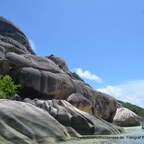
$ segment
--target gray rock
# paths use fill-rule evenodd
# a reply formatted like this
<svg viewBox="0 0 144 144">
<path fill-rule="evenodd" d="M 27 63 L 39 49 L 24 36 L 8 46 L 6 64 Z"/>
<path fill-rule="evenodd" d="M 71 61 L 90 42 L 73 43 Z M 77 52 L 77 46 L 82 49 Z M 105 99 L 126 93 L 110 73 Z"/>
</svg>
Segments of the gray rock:
<svg viewBox="0 0 144 144">
<path fill-rule="evenodd" d="M 3 47 L 4 51 L 4 54 L 8 52 L 14 52 L 18 54 L 30 54 L 30 53 L 24 45 L 23 45 L 19 42 L 11 38 L 2 36 L 1 34 L 0 37 L 0 44 L 1 50 Z"/>
<path fill-rule="evenodd" d="M 9 98 L 10 100 L 21 101 L 21 97 L 17 94 L 15 94 Z"/>
<path fill-rule="evenodd" d="M 36 56 L 31 48 L 27 38 L 22 31 L 9 21 L 1 17 L 0 18 L 0 74 L 7 74 L 11 75 L 16 83 L 20 83 L 22 87 L 18 97 L 16 96 L 11 99 L 18 100 L 24 100 L 28 103 L 6 100 L 0 100 L 0 143 L 16 143 L 18 142 L 22 144 L 25 143 L 48 143 L 52 141 L 65 140 L 71 136 L 80 137 L 80 134 L 119 134 L 122 130 L 121 128 L 115 125 L 111 124 L 105 121 L 113 122 L 112 121 L 117 108 L 117 104 L 116 100 L 112 97 L 106 94 L 96 91 L 82 80 L 77 74 L 71 72 L 63 59 L 53 55 L 45 57 Z M 39 100 L 33 98 L 38 98 L 42 100 Z M 35 100 L 30 100 L 29 98 L 33 99 Z M 28 97 L 28 99 L 24 98 Z M 67 103 L 70 102 L 71 104 Z"/>
<path fill-rule="evenodd" d="M 7 59 L 0 59 L 0 74 L 5 75 L 6 74 L 10 71 L 10 67 L 9 62 Z"/>
<path fill-rule="evenodd" d="M 10 65 L 14 68 L 16 69 L 20 69 L 26 67 L 30 67 L 40 70 L 47 71 L 55 73 L 63 73 L 63 72 L 54 62 L 49 59 L 42 57 L 37 56 L 29 54 L 26 54 L 20 55 L 13 52 L 9 52 L 6 54 L 6 58 L 10 61 Z M 17 64 L 14 63 L 16 62 Z"/>
<path fill-rule="evenodd" d="M 11 75 L 16 83 L 20 83 L 22 85 L 22 89 L 19 94 L 23 100 L 26 97 L 32 98 L 46 99 L 61 99 L 68 100 L 78 108 L 84 111 L 88 112 L 106 120 L 112 123 L 112 120 L 117 108 L 116 101 L 115 99 L 103 93 L 98 92 L 93 89 L 87 84 L 77 75 L 71 72 L 63 59 L 53 55 L 45 57 L 36 56 L 32 50 L 28 41 L 26 37 L 23 32 L 12 23 L 4 18 L 0 17 L 0 59 L 1 57 L 0 64 L 0 72 L 3 74 L 7 74 Z M 51 111 L 55 111 L 52 108 Z"/>
<path fill-rule="evenodd" d="M 68 131 L 72 134 L 71 135 L 79 136 L 74 130 L 70 129 L 68 130 L 57 121 L 47 112 L 46 111 L 28 103 L 14 101 L 8 100 L 0 100 L 0 143 L 9 144 L 17 144 L 15 143 L 24 144 L 33 144 L 31 143 L 37 144 L 41 143 L 43 144 L 47 144 L 52 142 L 56 142 L 69 139 L 70 137 Z"/>
<path fill-rule="evenodd" d="M 28 40 L 23 32 L 18 28 L 11 22 L 2 17 L 0 17 L 0 34 L 1 36 L 9 38 L 18 42 L 26 48 L 31 54 L 35 54 L 31 48 L 30 44 L 29 44 Z"/>
<path fill-rule="evenodd" d="M 46 57 L 51 60 L 61 69 L 66 73 L 68 74 L 69 73 L 70 75 L 70 72 L 67 66 L 65 61 L 63 61 L 65 60 L 61 58 L 53 55 L 49 55 L 51 56 Z"/>
<path fill-rule="evenodd" d="M 121 107 L 123 108 L 118 108 L 114 117 L 113 122 L 115 124 L 121 126 L 136 126 L 140 125 L 141 120 L 142 118 L 130 110 L 126 108 Z"/>
<path fill-rule="evenodd" d="M 28 97 L 28 93 L 25 93 L 26 92 L 29 92 L 30 95 L 31 92 L 32 96 L 34 91 L 38 94 L 34 97 L 45 98 L 46 99 L 53 98 L 51 99 L 57 98 L 61 98 L 61 99 L 65 97 L 66 96 L 70 95 L 72 93 L 74 88 L 72 83 L 69 78 L 65 75 L 61 73 L 61 74 L 54 73 L 46 71 L 40 71 L 40 70 L 29 67 L 24 67 L 26 68 L 22 68 L 20 72 L 18 73 L 16 78 L 19 83 L 24 86 L 26 91 L 24 93 L 24 95 L 27 95 Z"/>
<path fill-rule="evenodd" d="M 77 108 L 81 110 L 92 114 L 92 103 L 88 100 L 90 99 L 85 98 L 82 94 L 78 93 L 74 93 L 70 95 L 67 100 L 68 102 Z"/>
<path fill-rule="evenodd" d="M 45 110 L 61 123 L 61 124 L 65 126 L 72 127 L 74 130 L 83 135 L 90 135 L 97 134 L 101 135 L 108 134 L 117 134 L 121 132 L 122 132 L 122 130 L 121 128 L 107 122 L 97 117 L 95 117 L 76 108 L 64 100 L 49 100 L 47 101 L 35 99 L 33 100 L 26 99 L 25 102 L 27 102 L 39 107 Z M 56 110 L 55 111 L 51 111 L 52 108 Z"/>
</svg>

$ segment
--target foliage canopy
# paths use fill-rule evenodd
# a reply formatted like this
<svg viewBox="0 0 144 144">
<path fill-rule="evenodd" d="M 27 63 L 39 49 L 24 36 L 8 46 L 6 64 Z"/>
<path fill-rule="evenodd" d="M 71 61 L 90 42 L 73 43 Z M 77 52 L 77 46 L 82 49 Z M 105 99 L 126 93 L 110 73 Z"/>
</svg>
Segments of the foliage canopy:
<svg viewBox="0 0 144 144">
<path fill-rule="evenodd" d="M 15 95 L 18 89 L 19 87 L 20 89 L 20 85 L 15 85 L 13 80 L 12 80 L 11 76 L 7 75 L 4 76 L 0 75 L 0 98 L 8 98 L 14 95 L 14 93 Z"/>
</svg>

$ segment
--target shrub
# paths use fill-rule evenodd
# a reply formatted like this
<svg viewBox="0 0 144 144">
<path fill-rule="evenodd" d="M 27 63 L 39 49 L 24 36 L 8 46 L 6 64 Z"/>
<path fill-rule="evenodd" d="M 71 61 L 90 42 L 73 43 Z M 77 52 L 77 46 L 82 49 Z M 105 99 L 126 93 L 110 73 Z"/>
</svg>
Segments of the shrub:
<svg viewBox="0 0 144 144">
<path fill-rule="evenodd" d="M 7 75 L 3 76 L 0 75 L 0 98 L 8 98 L 14 95 L 14 93 L 15 95 L 18 89 L 19 87 L 20 89 L 20 85 L 15 85 L 13 80 L 12 80 L 11 76 Z"/>
</svg>

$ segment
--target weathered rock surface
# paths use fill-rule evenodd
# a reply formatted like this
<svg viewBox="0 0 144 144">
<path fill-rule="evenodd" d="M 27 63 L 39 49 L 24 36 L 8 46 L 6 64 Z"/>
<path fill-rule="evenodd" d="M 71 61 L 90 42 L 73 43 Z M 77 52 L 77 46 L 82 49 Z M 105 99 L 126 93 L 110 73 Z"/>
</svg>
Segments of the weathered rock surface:
<svg viewBox="0 0 144 144">
<path fill-rule="evenodd" d="M 117 134 L 121 132 L 122 130 L 121 128 L 107 122 L 97 117 L 95 117 L 91 115 L 76 108 L 64 100 L 47 100 L 47 101 L 35 99 L 34 100 L 26 99 L 24 101 L 32 104 L 45 110 L 58 121 L 63 125 L 69 127 L 71 127 L 79 133 L 83 135 L 93 135 L 100 134 L 98 135 L 111 134 Z"/>
<path fill-rule="evenodd" d="M 14 101 L 8 100 L 0 100 L 0 144 L 39 144 L 39 143 L 43 144 L 47 144 L 49 143 L 68 139 L 70 136 L 66 128 L 63 126 L 47 112 L 44 110 L 28 103 Z M 69 129 L 69 131 L 74 135 L 78 135 L 73 131 Z"/>
<path fill-rule="evenodd" d="M 122 130 L 121 128 L 115 125 L 109 123 L 99 118 L 97 118 L 76 108 L 64 100 L 47 100 L 47 101 L 35 99 L 34 100 L 26 99 L 25 98 L 25 102 L 21 102 L 1 99 L 0 102 L 0 143 L 3 144 L 33 144 L 31 143 L 38 144 L 46 144 L 70 139 L 72 135 L 72 137 L 82 137 L 78 134 L 85 134 L 89 135 L 93 134 L 97 135 L 98 134 L 119 134 Z"/>
<path fill-rule="evenodd" d="M 126 108 L 125 108 L 121 107 L 123 108 L 118 108 L 116 112 L 116 115 L 114 116 L 113 123 L 120 126 L 136 126 L 140 125 L 140 123 L 143 119 L 143 118 L 139 116 L 130 110 Z"/>
<path fill-rule="evenodd" d="M 21 98 L 23 99 L 27 97 L 31 98 L 48 99 L 61 99 L 68 100 L 72 104 L 78 108 L 82 110 L 93 114 L 108 121 L 112 122 L 113 117 L 117 109 L 116 100 L 110 96 L 99 92 L 94 90 L 87 84 L 76 74 L 71 72 L 63 59 L 55 56 L 51 55 L 47 57 L 42 57 L 36 56 L 31 48 L 29 43 L 26 37 L 22 31 L 17 28 L 14 24 L 0 16 L 0 73 L 4 74 L 8 74 L 12 76 L 15 81 L 16 82 L 21 84 L 23 88 L 20 94 Z M 76 96 L 78 98 L 75 100 Z"/>
<path fill-rule="evenodd" d="M 1 45 L 6 46 L 8 47 L 4 50 L 6 51 L 13 51 L 19 53 L 28 53 L 35 54 L 33 50 L 32 50 L 27 38 L 26 37 L 24 33 L 11 22 L 6 19 L 2 17 L 0 17 L 0 36 L 1 34 L 0 39 L 1 43 L 0 47 Z M 2 47 L 1 49 L 3 49 Z"/>
<path fill-rule="evenodd" d="M 71 94 L 68 98 L 67 101 L 73 105 L 74 106 L 81 110 L 92 114 L 92 105 L 90 101 L 81 94 L 79 93 L 75 93 Z"/>
<path fill-rule="evenodd" d="M 2 128 L 0 131 L 0 140 L 6 143 L 19 141 L 23 144 L 24 143 L 30 143 L 33 141 L 38 143 L 41 141 L 45 142 L 58 140 L 57 138 L 63 139 L 67 139 L 70 134 L 74 136 L 79 136 L 78 133 L 83 134 L 118 134 L 121 130 L 120 128 L 114 125 L 107 122 L 106 121 L 112 122 L 115 113 L 117 108 L 117 103 L 115 99 L 108 95 L 94 90 L 87 84 L 76 74 L 71 72 L 63 59 L 56 56 L 52 55 L 46 57 L 42 57 L 35 55 L 29 43 L 27 38 L 22 31 L 17 28 L 14 24 L 0 16 L 0 74 L 7 74 L 11 75 L 16 83 L 20 83 L 22 85 L 22 89 L 20 93 L 19 92 L 20 97 L 13 97 L 19 100 L 23 100 L 28 97 L 32 99 L 37 98 L 42 100 L 39 100 L 27 101 L 33 105 L 26 103 L 7 100 L 0 100 L 0 124 Z M 39 109 L 41 108 L 45 110 Z"/>
</svg>

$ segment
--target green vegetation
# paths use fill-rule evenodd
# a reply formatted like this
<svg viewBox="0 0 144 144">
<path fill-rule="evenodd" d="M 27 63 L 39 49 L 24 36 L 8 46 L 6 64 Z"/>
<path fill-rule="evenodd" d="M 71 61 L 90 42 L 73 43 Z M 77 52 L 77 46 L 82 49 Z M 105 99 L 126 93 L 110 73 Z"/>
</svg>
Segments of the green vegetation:
<svg viewBox="0 0 144 144">
<path fill-rule="evenodd" d="M 12 79 L 9 75 L 5 75 L 5 76 L 0 75 L 0 98 L 8 98 L 14 95 L 14 93 L 15 95 L 18 89 L 19 87 L 20 89 L 20 85 L 15 85 L 13 80 Z"/>
<path fill-rule="evenodd" d="M 144 108 L 142 108 L 140 107 L 127 102 L 126 103 L 121 101 L 119 101 L 122 105 L 123 107 L 127 108 L 135 113 L 140 116 L 144 117 Z"/>
</svg>

